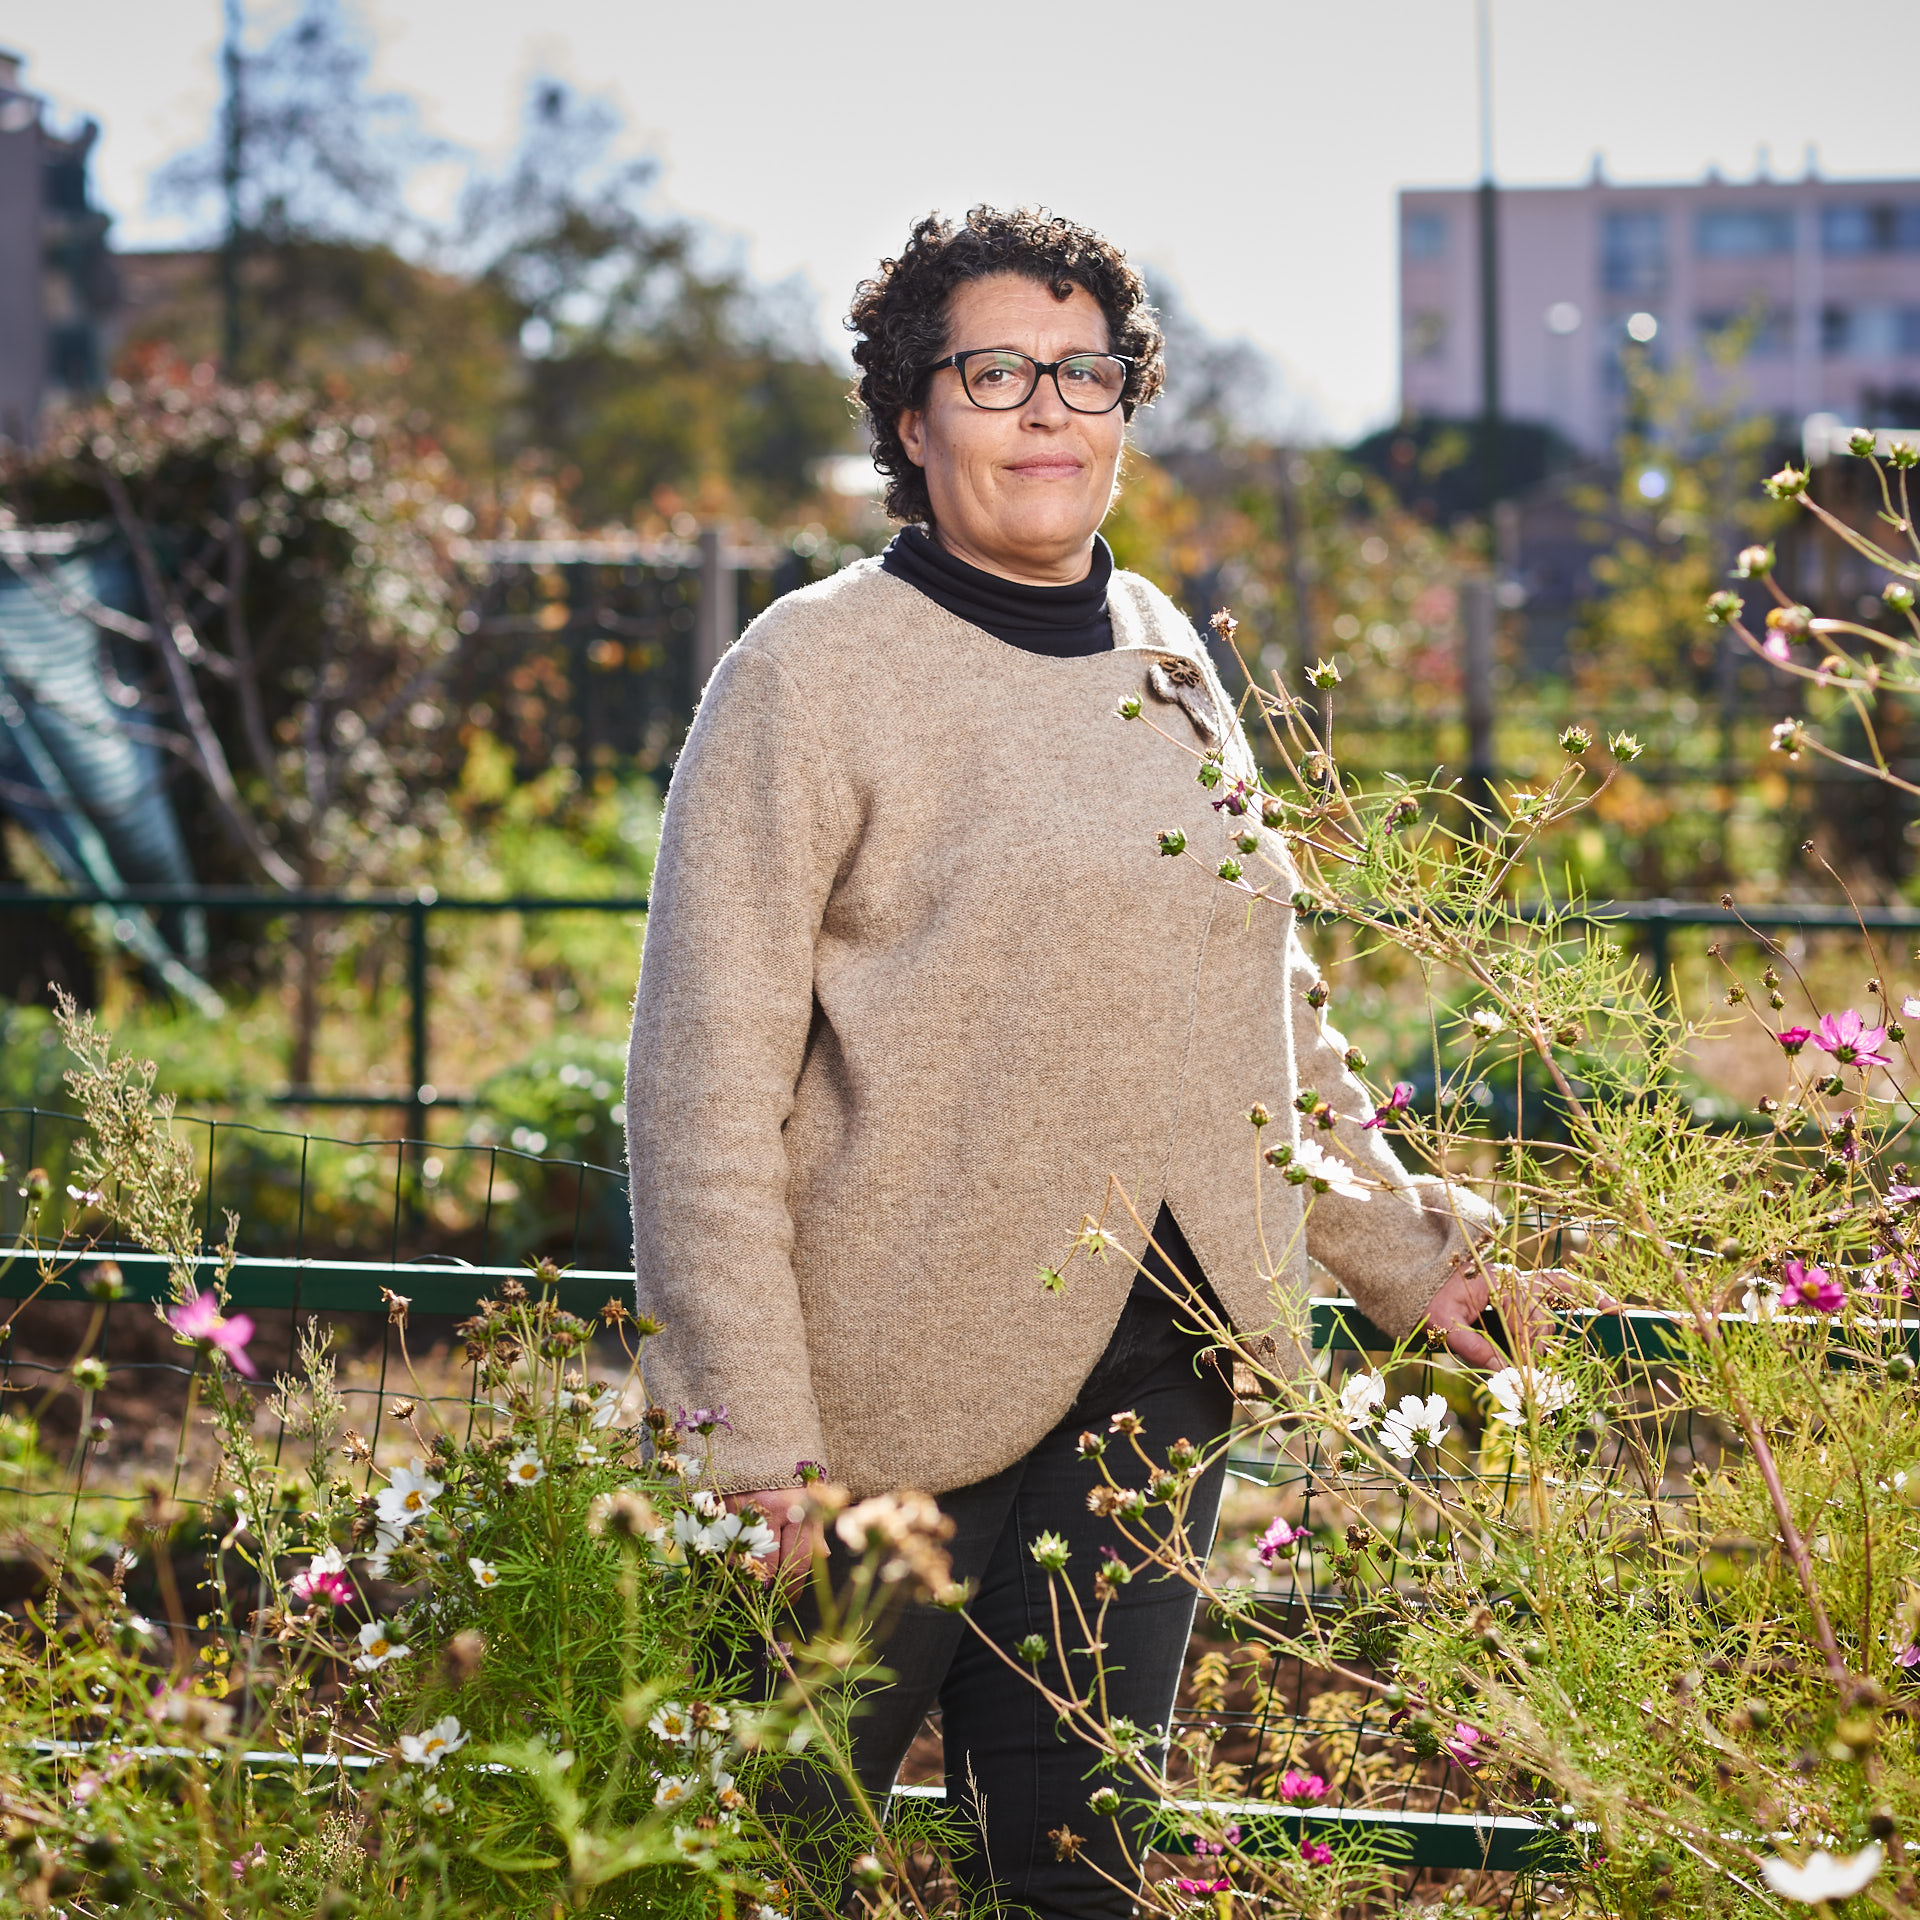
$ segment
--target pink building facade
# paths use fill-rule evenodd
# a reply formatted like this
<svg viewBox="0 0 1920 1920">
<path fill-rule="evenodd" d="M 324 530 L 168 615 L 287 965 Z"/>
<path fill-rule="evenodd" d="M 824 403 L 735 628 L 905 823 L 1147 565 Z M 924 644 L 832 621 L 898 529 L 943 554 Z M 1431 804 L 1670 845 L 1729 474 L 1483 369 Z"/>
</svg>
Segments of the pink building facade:
<svg viewBox="0 0 1920 1920">
<path fill-rule="evenodd" d="M 1831 414 L 1851 424 L 1920 426 L 1920 179 L 1723 182 L 1711 177 L 1695 185 L 1618 186 L 1597 176 L 1568 188 L 1502 188 L 1497 196 L 1501 409 L 1505 418 L 1550 424 L 1583 453 L 1605 454 L 1620 428 L 1624 401 L 1622 355 L 1637 345 L 1668 366 L 1692 360 L 1709 386 L 1731 380 L 1752 409 L 1775 416 L 1785 437 L 1797 440 L 1809 415 Z M 1465 418 L 1482 409 L 1478 197 L 1470 190 L 1403 190 L 1399 202 L 1402 405 L 1408 414 Z M 1746 348 L 1738 366 L 1722 374 L 1704 355 L 1715 333 L 1746 329 Z"/>
</svg>

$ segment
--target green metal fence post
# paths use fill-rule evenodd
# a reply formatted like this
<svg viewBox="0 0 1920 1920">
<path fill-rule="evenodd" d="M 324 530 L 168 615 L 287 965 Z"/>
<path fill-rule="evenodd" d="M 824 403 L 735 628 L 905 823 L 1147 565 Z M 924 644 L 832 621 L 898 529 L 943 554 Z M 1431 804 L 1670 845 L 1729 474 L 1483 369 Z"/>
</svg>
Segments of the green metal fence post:
<svg viewBox="0 0 1920 1920">
<path fill-rule="evenodd" d="M 428 917 L 436 896 L 434 888 L 421 887 L 408 905 L 410 1021 L 410 1087 L 414 1135 L 424 1140 L 426 1131 L 426 1109 L 437 1095 L 428 1078 Z"/>
</svg>

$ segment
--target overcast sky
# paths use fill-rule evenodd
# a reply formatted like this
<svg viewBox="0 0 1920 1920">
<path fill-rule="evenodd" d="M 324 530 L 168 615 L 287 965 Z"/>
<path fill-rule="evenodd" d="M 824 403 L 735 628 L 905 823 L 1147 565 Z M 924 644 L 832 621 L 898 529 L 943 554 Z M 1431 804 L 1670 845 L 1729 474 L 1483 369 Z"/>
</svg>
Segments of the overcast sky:
<svg viewBox="0 0 1920 1920">
<path fill-rule="evenodd" d="M 1473 0 L 1101 0 L 953 0 L 934 6 L 745 0 L 358 0 L 377 49 L 373 83 L 415 95 L 431 131 L 489 153 L 511 145 L 527 80 L 548 73 L 612 98 L 626 116 L 631 146 L 661 160 L 663 202 L 735 236 L 751 269 L 770 280 L 799 274 L 816 294 L 823 338 L 833 341 L 849 288 L 925 209 L 1033 200 L 1100 227 L 1175 283 L 1212 332 L 1250 337 L 1280 363 L 1292 406 L 1343 436 L 1388 418 L 1396 405 L 1393 204 L 1399 186 L 1466 183 L 1477 170 Z M 1746 179 L 1764 145 L 1776 173 L 1798 175 L 1811 142 L 1829 175 L 1887 175 L 1920 171 L 1911 82 L 1920 68 L 1920 3 L 1908 0 L 1494 0 L 1496 168 L 1516 184 L 1583 178 L 1598 152 L 1615 178 L 1692 179 L 1710 165 Z M 157 162 L 202 136 L 217 105 L 218 0 L 0 0 L 0 45 L 28 56 L 28 83 L 104 127 L 95 173 L 123 247 L 177 239 L 147 208 L 146 180 Z M 264 30 L 296 11 L 288 0 L 250 0 L 248 17 Z"/>
</svg>

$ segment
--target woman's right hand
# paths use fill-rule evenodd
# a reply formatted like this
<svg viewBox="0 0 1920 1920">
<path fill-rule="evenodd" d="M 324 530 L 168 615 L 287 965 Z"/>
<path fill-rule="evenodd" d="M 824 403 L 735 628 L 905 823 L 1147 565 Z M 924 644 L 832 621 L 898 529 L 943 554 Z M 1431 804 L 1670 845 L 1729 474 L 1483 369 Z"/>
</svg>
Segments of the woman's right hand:
<svg viewBox="0 0 1920 1920">
<path fill-rule="evenodd" d="M 738 1493 L 726 1496 L 726 1506 L 737 1514 L 754 1507 L 777 1540 L 773 1552 L 762 1559 L 771 1563 L 771 1571 L 775 1578 L 796 1579 L 806 1576 L 816 1552 L 824 1547 L 824 1533 L 818 1520 L 809 1517 L 803 1494 L 795 1488 L 784 1488 Z"/>
</svg>

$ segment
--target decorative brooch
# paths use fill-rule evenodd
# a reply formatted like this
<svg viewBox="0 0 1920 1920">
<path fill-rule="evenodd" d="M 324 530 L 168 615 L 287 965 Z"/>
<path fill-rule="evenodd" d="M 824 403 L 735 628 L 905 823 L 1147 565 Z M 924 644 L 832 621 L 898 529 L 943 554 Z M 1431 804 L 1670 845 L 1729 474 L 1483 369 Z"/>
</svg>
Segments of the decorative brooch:
<svg viewBox="0 0 1920 1920">
<path fill-rule="evenodd" d="M 1210 746 L 1218 746 L 1222 737 L 1218 714 L 1204 675 L 1199 665 L 1191 659 L 1176 653 L 1153 656 L 1148 665 L 1148 687 L 1159 699 L 1182 707 L 1197 731 Z"/>
</svg>

